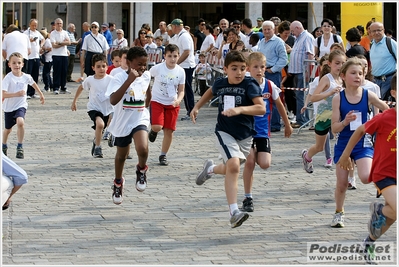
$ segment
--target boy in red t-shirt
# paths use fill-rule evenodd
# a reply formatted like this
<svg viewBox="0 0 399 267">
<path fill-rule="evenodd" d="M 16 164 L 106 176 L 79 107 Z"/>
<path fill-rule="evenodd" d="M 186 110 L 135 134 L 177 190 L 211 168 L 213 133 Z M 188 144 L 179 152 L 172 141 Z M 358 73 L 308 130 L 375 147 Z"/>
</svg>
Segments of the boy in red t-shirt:
<svg viewBox="0 0 399 267">
<path fill-rule="evenodd" d="M 375 139 L 373 160 L 370 174 L 369 181 L 374 183 L 377 189 L 377 198 L 379 198 L 382 194 L 385 200 L 385 205 L 381 203 L 375 202 L 370 204 L 371 217 L 368 223 L 369 236 L 363 241 L 363 248 L 367 262 L 373 263 L 372 255 L 374 254 L 373 243 L 384 233 L 385 233 L 396 220 L 397 202 L 397 181 L 396 170 L 397 148 L 396 143 L 397 129 L 396 122 L 397 120 L 396 107 L 388 109 L 374 117 L 356 129 L 349 141 L 337 164 L 343 169 L 349 170 L 352 166 L 349 155 L 355 145 L 366 132 L 371 135 L 376 134 Z M 396 73 L 391 80 L 391 95 L 397 100 L 396 81 Z"/>
<path fill-rule="evenodd" d="M 111 53 L 111 60 L 113 64 L 109 66 L 108 67 L 107 72 L 105 73 L 109 75 L 112 70 L 112 69 L 117 68 L 121 66 L 121 59 L 119 55 L 119 50 L 113 50 Z"/>
</svg>

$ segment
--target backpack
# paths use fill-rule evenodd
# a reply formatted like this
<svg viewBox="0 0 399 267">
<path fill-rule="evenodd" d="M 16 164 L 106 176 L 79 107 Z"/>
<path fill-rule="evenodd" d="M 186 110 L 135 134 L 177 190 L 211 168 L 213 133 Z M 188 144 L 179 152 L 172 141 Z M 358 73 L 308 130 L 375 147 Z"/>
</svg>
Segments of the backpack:
<svg viewBox="0 0 399 267">
<path fill-rule="evenodd" d="M 320 53 L 320 49 L 321 41 L 322 36 L 319 36 L 317 39 L 318 55 L 317 55 L 318 57 Z M 334 43 L 339 43 L 338 38 L 336 34 L 333 34 L 333 39 Z"/>
<path fill-rule="evenodd" d="M 392 46 L 391 38 L 390 37 L 386 37 L 386 45 L 388 49 L 388 50 L 395 60 L 396 62 L 397 60 L 395 54 L 393 53 Z M 370 50 L 371 50 L 372 44 L 371 42 L 370 46 Z"/>
</svg>

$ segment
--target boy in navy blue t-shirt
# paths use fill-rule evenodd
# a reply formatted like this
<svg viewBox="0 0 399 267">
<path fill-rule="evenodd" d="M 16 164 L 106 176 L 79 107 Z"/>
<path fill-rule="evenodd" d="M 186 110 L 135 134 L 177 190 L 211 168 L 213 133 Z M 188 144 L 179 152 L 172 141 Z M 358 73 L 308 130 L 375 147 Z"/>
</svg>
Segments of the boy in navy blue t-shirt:
<svg viewBox="0 0 399 267">
<path fill-rule="evenodd" d="M 191 119 L 195 123 L 198 112 L 201 107 L 216 95 L 219 99 L 217 122 L 215 132 L 218 144 L 218 148 L 223 158 L 223 163 L 215 166 L 212 160 L 206 160 L 203 169 L 197 177 L 196 182 L 199 186 L 202 184 L 214 174 L 220 174 L 225 175 L 225 191 L 230 210 L 230 222 L 232 228 L 240 226 L 249 216 L 246 212 L 242 212 L 238 209 L 237 200 L 237 187 L 240 170 L 240 165 L 245 162 L 246 158 L 249 153 L 252 142 L 252 137 L 256 132 L 254 126 L 254 115 L 264 115 L 266 110 L 261 95 L 261 90 L 255 79 L 245 76 L 246 70 L 246 60 L 242 52 L 232 50 L 226 56 L 224 66 L 224 71 L 228 77 L 219 79 L 215 81 L 212 87 L 208 89 L 194 107 L 190 114 Z"/>
</svg>

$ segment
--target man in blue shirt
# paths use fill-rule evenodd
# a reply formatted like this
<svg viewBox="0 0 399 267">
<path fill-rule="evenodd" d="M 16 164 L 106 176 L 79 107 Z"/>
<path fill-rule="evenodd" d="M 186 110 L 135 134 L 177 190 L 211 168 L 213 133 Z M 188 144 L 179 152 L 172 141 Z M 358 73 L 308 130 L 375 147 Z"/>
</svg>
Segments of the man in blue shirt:
<svg viewBox="0 0 399 267">
<path fill-rule="evenodd" d="M 275 24 L 271 21 L 265 21 L 262 25 L 262 30 L 264 37 L 258 44 L 258 50 L 264 54 L 266 58 L 266 68 L 265 77 L 270 80 L 274 82 L 277 86 L 281 86 L 282 75 L 281 72 L 283 68 L 287 65 L 288 61 L 288 57 L 286 51 L 285 44 L 283 40 L 275 35 L 274 32 Z M 281 118 L 275 105 L 273 105 L 271 125 L 271 132 L 275 132 L 280 131 L 281 125 L 280 120 Z"/>
<path fill-rule="evenodd" d="M 388 100 L 390 89 L 390 85 L 392 77 L 396 72 L 397 42 L 391 39 L 391 45 L 393 54 L 394 53 L 395 57 L 389 52 L 388 47 L 386 41 L 386 36 L 384 33 L 384 27 L 382 23 L 378 22 L 375 22 L 370 25 L 370 30 L 371 36 L 373 40 L 370 51 L 370 58 L 372 69 L 372 74 L 374 77 L 375 83 L 380 87 L 382 100 Z"/>
<path fill-rule="evenodd" d="M 108 65 L 112 65 L 111 57 L 110 55 L 110 51 L 114 50 L 112 48 L 113 39 L 112 41 L 112 34 L 109 29 L 109 24 L 107 23 L 103 23 L 101 26 L 101 31 L 104 36 L 105 37 L 110 48 L 108 52 L 107 58 L 108 62 Z"/>
</svg>

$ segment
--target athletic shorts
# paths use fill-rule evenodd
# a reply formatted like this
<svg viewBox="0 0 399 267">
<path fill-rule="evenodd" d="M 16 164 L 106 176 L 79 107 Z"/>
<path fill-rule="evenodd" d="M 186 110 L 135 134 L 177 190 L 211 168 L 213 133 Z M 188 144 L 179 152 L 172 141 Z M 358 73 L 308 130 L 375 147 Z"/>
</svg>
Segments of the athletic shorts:
<svg viewBox="0 0 399 267">
<path fill-rule="evenodd" d="M 268 138 L 253 138 L 252 144 L 252 148 L 256 149 L 256 152 L 266 152 L 270 154 L 271 152 L 270 139 Z"/>
<path fill-rule="evenodd" d="M 330 129 L 330 127 L 322 131 L 320 131 L 315 129 L 315 133 L 320 136 L 323 136 L 329 133 Z"/>
<path fill-rule="evenodd" d="M 18 109 L 11 112 L 4 112 L 5 125 L 5 129 L 11 129 L 16 123 L 16 119 L 19 117 L 23 117 L 21 118 L 25 119 L 26 109 L 27 108 L 20 107 L 22 108 L 18 108 Z"/>
<path fill-rule="evenodd" d="M 364 148 L 359 148 L 355 149 L 351 152 L 350 157 L 352 159 L 356 162 L 356 160 L 363 158 L 373 158 L 374 153 L 374 149 L 371 147 L 362 147 Z M 335 146 L 334 149 L 334 161 L 335 165 L 337 163 L 345 148 L 346 147 L 340 148 L 342 147 Z"/>
<path fill-rule="evenodd" d="M 392 186 L 396 186 L 397 184 L 397 180 L 395 178 L 387 177 L 374 183 L 377 190 L 376 198 L 378 198 L 382 195 L 382 191 L 386 188 Z"/>
<path fill-rule="evenodd" d="M 151 101 L 150 106 L 150 119 L 151 125 L 160 125 L 164 128 L 170 129 L 174 131 L 176 130 L 176 126 L 180 107 L 175 107 L 172 105 L 164 105 L 160 103 L 153 101 Z"/>
<path fill-rule="evenodd" d="M 104 116 L 101 112 L 95 110 L 92 110 L 88 111 L 88 114 L 91 119 L 94 123 L 94 125 L 92 127 L 95 131 L 96 127 L 96 117 L 100 117 L 104 122 L 104 129 L 107 126 L 109 118 L 109 114 L 108 116 Z"/>
<path fill-rule="evenodd" d="M 242 165 L 246 160 L 247 156 L 249 155 L 252 142 L 252 137 L 247 138 L 239 141 L 234 138 L 229 134 L 225 132 L 221 131 L 216 131 L 216 144 L 225 164 L 229 158 L 239 158 Z"/>
<path fill-rule="evenodd" d="M 133 135 L 137 132 L 141 130 L 148 132 L 148 127 L 144 125 L 138 125 L 137 127 L 133 129 L 129 135 L 124 137 L 115 137 L 114 146 L 122 147 L 126 147 L 130 145 L 132 142 Z"/>
</svg>

